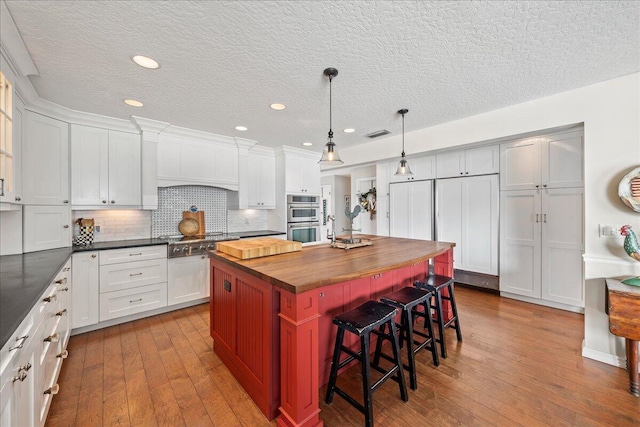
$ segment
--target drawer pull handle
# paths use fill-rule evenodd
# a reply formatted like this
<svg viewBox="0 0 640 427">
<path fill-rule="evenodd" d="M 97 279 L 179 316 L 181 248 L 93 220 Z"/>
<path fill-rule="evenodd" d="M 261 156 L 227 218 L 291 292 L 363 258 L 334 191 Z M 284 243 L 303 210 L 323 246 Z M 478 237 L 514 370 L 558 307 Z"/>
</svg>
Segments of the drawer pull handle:
<svg viewBox="0 0 640 427">
<path fill-rule="evenodd" d="M 70 269 L 70 267 L 66 267 L 62 270 L 65 272 L 69 271 Z"/>
<path fill-rule="evenodd" d="M 131 272 L 130 277 L 139 276 L 140 276 L 144 273 L 140 272 L 138 273 L 132 273 Z"/>
<path fill-rule="evenodd" d="M 142 255 L 142 253 L 130 253 L 129 256 L 138 256 Z"/>
<path fill-rule="evenodd" d="M 68 350 L 65 350 L 57 355 L 56 356 L 57 358 L 66 359 L 68 356 Z"/>
<path fill-rule="evenodd" d="M 63 316 L 68 314 L 66 313 L 68 313 L 66 308 L 60 311 L 55 314 L 57 316 Z"/>
<path fill-rule="evenodd" d="M 19 372 L 21 370 L 26 372 L 30 370 L 32 366 L 32 364 L 28 362 L 27 364 L 19 368 Z"/>
<path fill-rule="evenodd" d="M 98 256 L 96 254 L 92 254 L 91 257 L 91 258 L 95 258 Z"/>
<path fill-rule="evenodd" d="M 20 341 L 20 344 L 17 345 L 9 348 L 9 351 L 13 351 L 14 350 L 23 348 L 24 343 L 27 338 L 30 337 L 27 335 L 23 335 L 25 336 L 18 337 L 17 336 L 16 341 Z"/>
<path fill-rule="evenodd" d="M 60 386 L 59 388 L 59 386 L 56 382 L 56 384 L 49 388 L 50 389 L 45 390 L 43 394 L 48 394 L 55 395 L 59 393 Z"/>
<path fill-rule="evenodd" d="M 67 291 L 70 289 L 67 287 L 63 288 L 61 288 L 60 291 L 63 292 Z"/>
<path fill-rule="evenodd" d="M 53 295 L 43 298 L 43 301 L 46 303 L 48 303 L 52 301 L 57 299 L 57 298 L 56 294 L 53 294 Z"/>
<path fill-rule="evenodd" d="M 55 343 L 59 342 L 59 337 L 58 333 L 55 333 L 51 335 L 43 340 L 44 342 L 48 342 Z"/>
<path fill-rule="evenodd" d="M 54 283 L 57 285 L 65 284 L 67 283 L 67 279 L 65 276 L 65 278 L 57 280 Z"/>
<path fill-rule="evenodd" d="M 134 300 L 130 300 L 130 303 L 139 302 L 143 301 L 142 300 L 142 298 L 141 298 Z"/>
<path fill-rule="evenodd" d="M 19 371 L 18 375 L 13 377 L 12 380 L 12 382 L 20 381 L 23 382 L 27 377 L 27 373 L 21 370 L 22 371 Z"/>
</svg>

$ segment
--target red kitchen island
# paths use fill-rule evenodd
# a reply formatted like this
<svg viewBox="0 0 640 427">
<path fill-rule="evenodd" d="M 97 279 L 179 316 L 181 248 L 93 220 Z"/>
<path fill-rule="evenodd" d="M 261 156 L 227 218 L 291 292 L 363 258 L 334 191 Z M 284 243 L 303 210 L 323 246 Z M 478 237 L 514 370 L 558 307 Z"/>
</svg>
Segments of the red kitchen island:
<svg viewBox="0 0 640 427">
<path fill-rule="evenodd" d="M 331 248 L 328 244 L 304 247 L 301 251 L 267 257 L 243 260 L 215 251 L 210 251 L 211 277 L 210 330 L 214 343 L 214 350 L 261 410 L 270 420 L 276 417 L 279 426 L 321 426 L 319 403 L 319 388 L 327 382 L 336 331 L 332 324 L 333 316 L 404 286 L 412 286 L 413 281 L 425 277 L 429 261 L 433 258 L 435 274 L 453 275 L 453 243 L 372 236 L 365 236 L 373 241 L 373 245 L 346 250 Z M 354 346 L 357 339 L 350 337 Z"/>
</svg>

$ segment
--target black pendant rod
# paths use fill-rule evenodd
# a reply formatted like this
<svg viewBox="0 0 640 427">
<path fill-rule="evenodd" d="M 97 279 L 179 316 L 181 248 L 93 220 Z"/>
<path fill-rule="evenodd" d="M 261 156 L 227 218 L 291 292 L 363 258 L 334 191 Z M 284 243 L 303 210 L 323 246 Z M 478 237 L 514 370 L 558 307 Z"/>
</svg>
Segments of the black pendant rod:
<svg viewBox="0 0 640 427">
<path fill-rule="evenodd" d="M 402 153 L 401 155 L 403 159 L 405 157 L 404 142 L 404 132 L 405 134 L 404 125 L 404 116 L 408 111 L 408 109 L 400 109 L 402 110 L 398 110 L 398 113 L 402 115 Z"/>
</svg>

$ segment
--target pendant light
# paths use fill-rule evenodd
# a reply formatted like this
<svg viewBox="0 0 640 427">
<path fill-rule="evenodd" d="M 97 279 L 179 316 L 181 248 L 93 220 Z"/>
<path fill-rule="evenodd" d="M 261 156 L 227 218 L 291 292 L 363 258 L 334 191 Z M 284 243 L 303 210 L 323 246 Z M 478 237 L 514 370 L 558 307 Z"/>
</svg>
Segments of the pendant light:
<svg viewBox="0 0 640 427">
<path fill-rule="evenodd" d="M 408 164 L 405 156 L 404 145 L 404 116 L 408 111 L 408 109 L 400 109 L 397 113 L 402 115 L 402 148 L 401 159 L 399 163 L 398 168 L 395 174 L 397 176 L 411 176 L 413 175 Z"/>
<path fill-rule="evenodd" d="M 343 162 L 340 158 L 335 148 L 335 144 L 332 139 L 333 138 L 332 123 L 331 105 L 332 101 L 331 84 L 334 77 L 338 75 L 338 70 L 334 68 L 326 68 L 323 74 L 329 78 L 330 88 L 330 128 L 328 134 L 328 141 L 325 146 L 321 159 L 318 163 L 321 164 L 342 164 Z"/>
</svg>

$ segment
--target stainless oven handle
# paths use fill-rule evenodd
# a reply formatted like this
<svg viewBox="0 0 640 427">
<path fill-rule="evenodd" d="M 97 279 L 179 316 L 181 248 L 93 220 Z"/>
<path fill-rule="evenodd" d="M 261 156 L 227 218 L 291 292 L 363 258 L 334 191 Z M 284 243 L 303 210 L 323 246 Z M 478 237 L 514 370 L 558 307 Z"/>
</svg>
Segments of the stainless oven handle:
<svg viewBox="0 0 640 427">
<path fill-rule="evenodd" d="M 317 223 L 304 223 L 290 224 L 289 223 L 288 228 L 292 229 L 297 228 L 314 228 L 319 227 L 319 222 Z"/>
</svg>

